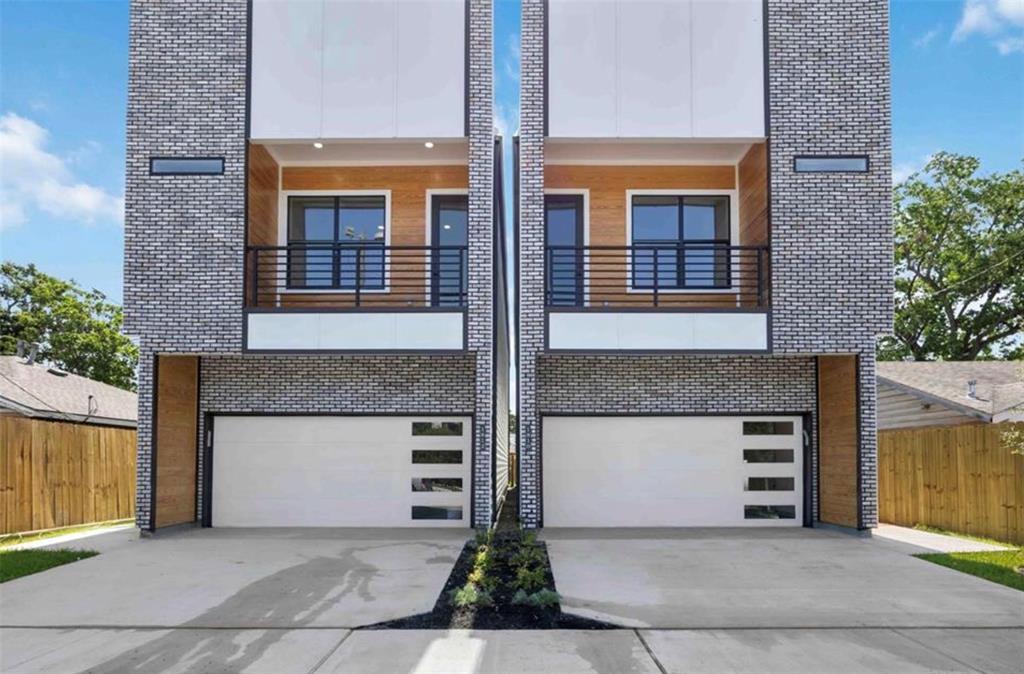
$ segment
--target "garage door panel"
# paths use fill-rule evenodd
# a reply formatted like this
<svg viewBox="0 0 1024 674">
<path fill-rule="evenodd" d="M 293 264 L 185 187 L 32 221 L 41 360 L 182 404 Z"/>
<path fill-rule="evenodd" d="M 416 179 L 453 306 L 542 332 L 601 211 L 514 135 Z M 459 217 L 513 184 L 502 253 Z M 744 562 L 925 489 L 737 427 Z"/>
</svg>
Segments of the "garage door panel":
<svg viewBox="0 0 1024 674">
<path fill-rule="evenodd" d="M 432 417 L 309 417 L 216 417 L 214 423 L 212 518 L 213 526 L 469 526 L 471 419 L 456 417 L 442 419 L 463 423 L 463 436 L 413 436 L 413 421 L 437 421 Z M 413 464 L 413 451 L 436 448 L 462 452 L 462 464 Z M 412 508 L 416 505 L 462 507 L 462 519 L 412 519 Z M 412 490 L 413 479 L 422 484 L 421 478 L 461 478 L 463 491 L 424 492 Z"/>
<path fill-rule="evenodd" d="M 802 524 L 802 438 L 799 417 L 545 417 L 543 421 L 543 501 L 545 526 L 789 526 Z M 794 515 L 791 519 L 762 519 L 765 508 L 757 508 L 759 519 L 749 519 L 746 506 L 780 506 L 767 516 Z M 743 449 L 778 450 L 786 453 L 764 453 L 753 456 L 757 460 L 787 458 L 786 462 L 765 463 L 747 461 Z M 754 435 L 750 432 L 774 432 L 789 427 L 788 435 Z M 792 479 L 792 490 L 777 490 L 790 485 L 770 478 Z M 745 420 L 772 423 L 744 427 Z M 778 488 L 770 491 L 758 491 L 755 486 Z"/>
</svg>

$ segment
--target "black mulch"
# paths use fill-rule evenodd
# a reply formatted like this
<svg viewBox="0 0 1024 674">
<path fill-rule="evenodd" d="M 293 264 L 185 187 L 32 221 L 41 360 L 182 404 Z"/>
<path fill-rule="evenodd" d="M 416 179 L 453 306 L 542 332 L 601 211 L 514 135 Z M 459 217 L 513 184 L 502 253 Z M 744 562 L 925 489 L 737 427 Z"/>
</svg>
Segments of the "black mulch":
<svg viewBox="0 0 1024 674">
<path fill-rule="evenodd" d="M 617 629 L 616 625 L 563 613 L 559 605 L 548 607 L 534 607 L 512 604 L 515 589 L 511 585 L 515 575 L 507 561 L 516 548 L 508 542 L 516 539 L 518 532 L 502 531 L 500 526 L 491 545 L 494 562 L 487 575 L 497 577 L 499 584 L 492 593 L 494 606 L 454 607 L 450 598 L 452 591 L 465 585 L 478 545 L 473 541 L 467 542 L 431 612 L 371 625 L 364 629 L 575 629 L 592 630 Z M 545 544 L 538 542 L 543 549 L 546 575 L 546 587 L 556 591 Z"/>
</svg>

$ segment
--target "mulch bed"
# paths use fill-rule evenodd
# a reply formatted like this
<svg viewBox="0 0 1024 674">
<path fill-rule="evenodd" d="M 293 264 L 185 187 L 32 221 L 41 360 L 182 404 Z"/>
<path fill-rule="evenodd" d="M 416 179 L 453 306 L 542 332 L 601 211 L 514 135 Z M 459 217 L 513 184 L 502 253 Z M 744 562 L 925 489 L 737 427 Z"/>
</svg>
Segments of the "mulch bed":
<svg viewBox="0 0 1024 674">
<path fill-rule="evenodd" d="M 452 592 L 464 586 L 473 567 L 478 545 L 475 541 L 467 542 L 431 612 L 376 624 L 365 629 L 580 629 L 591 630 L 616 629 L 615 625 L 562 613 L 560 605 L 536 607 L 513 603 L 515 571 L 508 561 L 517 548 L 520 532 L 507 530 L 496 533 L 489 547 L 494 559 L 488 573 L 499 581 L 491 594 L 493 606 L 476 605 L 461 607 L 454 606 L 451 599 Z M 545 543 L 539 541 L 534 543 L 542 548 L 546 580 L 545 588 L 556 590 Z"/>
</svg>

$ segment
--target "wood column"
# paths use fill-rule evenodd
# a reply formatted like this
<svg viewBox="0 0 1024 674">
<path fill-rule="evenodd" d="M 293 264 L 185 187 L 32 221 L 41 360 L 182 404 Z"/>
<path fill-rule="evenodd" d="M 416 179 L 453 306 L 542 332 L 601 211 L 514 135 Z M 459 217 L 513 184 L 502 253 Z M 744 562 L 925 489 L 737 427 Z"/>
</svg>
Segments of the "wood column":
<svg viewBox="0 0 1024 674">
<path fill-rule="evenodd" d="M 819 488 L 819 521 L 855 528 L 860 526 L 858 476 L 859 472 L 858 385 L 858 365 L 856 356 L 818 356 L 818 404 L 819 450 L 818 478 Z"/>
<path fill-rule="evenodd" d="M 154 445 L 155 468 L 154 525 L 157 528 L 196 521 L 199 366 L 199 356 L 157 356 Z"/>
</svg>

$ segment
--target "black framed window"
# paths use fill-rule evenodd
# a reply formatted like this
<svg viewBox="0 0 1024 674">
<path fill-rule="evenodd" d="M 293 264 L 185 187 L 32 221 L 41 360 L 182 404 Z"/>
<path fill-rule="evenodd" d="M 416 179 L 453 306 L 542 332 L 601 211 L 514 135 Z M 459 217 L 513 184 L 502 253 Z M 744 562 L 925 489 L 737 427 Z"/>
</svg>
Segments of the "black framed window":
<svg viewBox="0 0 1024 674">
<path fill-rule="evenodd" d="M 150 157 L 150 175 L 169 175 L 173 176 L 196 175 L 222 175 L 224 171 L 224 157 Z"/>
<path fill-rule="evenodd" d="M 582 306 L 584 294 L 583 207 L 583 195 L 571 194 L 545 195 L 545 240 L 547 259 L 547 273 L 548 305 L 553 306 Z"/>
<path fill-rule="evenodd" d="M 631 200 L 632 286 L 637 289 L 685 289 L 726 288 L 731 285 L 729 263 L 729 248 L 731 244 L 730 197 L 721 196 L 634 195 Z"/>
<path fill-rule="evenodd" d="M 385 288 L 386 201 L 384 196 L 290 196 L 288 200 L 288 284 L 290 288 L 329 289 L 354 289 L 358 285 L 363 290 L 380 290 Z"/>
<path fill-rule="evenodd" d="M 468 244 L 468 197 L 464 195 L 436 195 L 432 197 L 431 210 L 432 215 L 431 228 L 431 239 L 434 247 L 431 252 L 431 294 L 433 306 L 462 306 L 465 302 L 468 285 L 468 270 L 466 248 Z"/>
<path fill-rule="evenodd" d="M 869 158 L 865 155 L 826 155 L 822 156 L 794 156 L 794 171 L 799 172 L 840 173 L 866 173 L 869 169 Z"/>
</svg>

